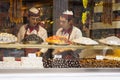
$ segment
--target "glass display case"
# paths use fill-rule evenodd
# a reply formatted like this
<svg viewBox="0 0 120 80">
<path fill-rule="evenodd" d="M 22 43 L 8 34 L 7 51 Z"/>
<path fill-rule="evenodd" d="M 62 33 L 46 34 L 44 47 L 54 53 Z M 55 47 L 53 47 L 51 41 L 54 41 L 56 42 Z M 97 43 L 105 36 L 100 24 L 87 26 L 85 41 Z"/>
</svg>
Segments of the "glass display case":
<svg viewBox="0 0 120 80">
<path fill-rule="evenodd" d="M 0 2 L 0 57 L 0 79 L 5 80 L 9 78 L 13 80 L 27 79 L 32 80 L 44 79 L 45 80 L 52 80 L 59 79 L 57 80 L 64 79 L 62 80 L 68 79 L 72 79 L 77 80 L 81 79 L 85 80 L 90 79 L 108 79 L 112 80 L 113 79 L 118 80 L 118 79 L 120 75 L 119 71 L 120 65 L 120 54 L 119 21 L 119 1 L 117 0 L 112 0 L 113 8 L 110 9 L 113 14 L 111 17 L 113 17 L 112 25 L 108 23 L 109 24 L 106 24 L 102 23 L 102 19 L 101 19 L 103 12 L 102 12 L 104 0 L 43 0 L 33 0 L 5 0 Z M 27 24 L 29 22 L 28 19 L 28 11 L 26 11 L 32 7 L 35 7 L 40 11 L 39 16 L 39 25 L 40 25 L 47 31 L 48 37 L 43 43 L 39 43 L 39 41 L 35 41 L 36 37 L 33 37 L 29 39 L 24 40 L 25 38 L 19 44 L 17 36 L 19 30 L 23 24 Z M 60 17 L 66 9 L 72 11 L 74 15 L 72 21 L 73 19 L 73 23 L 70 25 L 74 25 L 77 28 L 82 31 L 82 36 L 76 39 L 70 40 L 62 36 L 56 36 L 56 34 L 57 30 L 61 27 L 60 24 Z M 26 50 L 31 50 L 33 49 L 37 49 L 38 50 L 44 49 L 48 50 L 44 53 L 37 51 L 33 52 L 29 52 L 26 57 Z M 33 41 L 30 40 L 33 39 Z"/>
</svg>

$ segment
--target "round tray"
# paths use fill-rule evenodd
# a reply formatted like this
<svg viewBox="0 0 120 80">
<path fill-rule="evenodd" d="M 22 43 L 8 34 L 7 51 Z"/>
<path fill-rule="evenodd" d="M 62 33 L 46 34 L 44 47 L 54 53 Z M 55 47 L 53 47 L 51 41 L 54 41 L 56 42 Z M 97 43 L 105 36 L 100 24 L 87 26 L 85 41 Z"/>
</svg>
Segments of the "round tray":
<svg viewBox="0 0 120 80">
<path fill-rule="evenodd" d="M 22 43 L 26 44 L 38 44 L 40 42 L 36 41 L 27 41 Z"/>
</svg>

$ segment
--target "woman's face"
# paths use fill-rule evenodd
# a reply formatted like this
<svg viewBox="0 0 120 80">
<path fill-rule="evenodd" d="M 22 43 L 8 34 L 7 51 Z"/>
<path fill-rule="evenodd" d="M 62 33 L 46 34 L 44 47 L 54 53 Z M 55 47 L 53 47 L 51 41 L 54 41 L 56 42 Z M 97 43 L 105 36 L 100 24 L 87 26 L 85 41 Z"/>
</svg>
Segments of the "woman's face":
<svg viewBox="0 0 120 80">
<path fill-rule="evenodd" d="M 37 25 L 40 19 L 38 15 L 38 17 L 30 16 L 29 18 L 29 22 L 30 26 L 34 26 L 33 27 Z"/>
</svg>

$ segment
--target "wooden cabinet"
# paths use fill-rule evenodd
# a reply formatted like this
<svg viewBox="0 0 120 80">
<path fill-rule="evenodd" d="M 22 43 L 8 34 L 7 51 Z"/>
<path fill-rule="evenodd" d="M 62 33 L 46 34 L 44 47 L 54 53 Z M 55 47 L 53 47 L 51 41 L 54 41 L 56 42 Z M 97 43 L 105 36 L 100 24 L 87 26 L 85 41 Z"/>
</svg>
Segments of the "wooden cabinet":
<svg viewBox="0 0 120 80">
<path fill-rule="evenodd" d="M 120 35 L 119 31 L 120 33 L 120 3 L 115 3 L 114 5 L 113 3 L 112 12 L 113 10 L 113 14 L 112 19 L 113 17 L 112 21 L 112 25 L 108 24 L 106 24 L 102 23 L 101 17 L 102 15 L 103 10 L 103 6 L 96 6 L 94 9 L 94 18 L 92 26 L 90 31 L 92 39 L 93 38 L 100 38 L 107 37 L 113 35 L 117 36 L 119 33 Z"/>
</svg>

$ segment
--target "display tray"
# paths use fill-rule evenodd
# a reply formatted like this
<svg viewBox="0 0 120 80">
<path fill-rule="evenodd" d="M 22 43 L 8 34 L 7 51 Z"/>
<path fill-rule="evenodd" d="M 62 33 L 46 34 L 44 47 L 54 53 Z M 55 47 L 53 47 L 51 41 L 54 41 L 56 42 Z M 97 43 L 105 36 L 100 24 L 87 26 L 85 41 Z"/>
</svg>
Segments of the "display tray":
<svg viewBox="0 0 120 80">
<path fill-rule="evenodd" d="M 26 42 L 21 42 L 24 44 L 41 44 L 37 41 L 28 41 Z"/>
<path fill-rule="evenodd" d="M 89 38 L 84 37 L 82 38 L 76 39 L 72 41 L 74 44 L 78 44 L 87 46 L 92 45 L 90 46 L 94 45 L 96 45 L 100 44 L 96 41 Z"/>
<path fill-rule="evenodd" d="M 94 58 L 87 58 L 85 59 L 57 59 L 49 60 L 51 59 L 45 60 L 43 60 L 43 64 L 44 68 L 120 68 L 120 61 L 116 60 L 107 60 L 109 59 L 98 60 Z"/>
<path fill-rule="evenodd" d="M 71 45 L 67 43 L 63 43 L 57 44 L 59 43 L 55 44 L 57 43 L 53 44 L 54 45 Z"/>
<path fill-rule="evenodd" d="M 15 44 L 17 42 L 0 42 L 0 44 Z"/>
<path fill-rule="evenodd" d="M 108 37 L 98 40 L 100 43 L 107 45 L 116 46 L 120 46 L 120 39 L 118 37 L 114 36 L 109 36 L 111 37 Z"/>
<path fill-rule="evenodd" d="M 105 45 L 112 46 L 120 46 L 120 42 L 119 44 L 107 43 L 105 41 L 99 40 L 100 43 Z"/>
<path fill-rule="evenodd" d="M 74 43 L 72 44 L 77 45 L 88 46 L 96 46 L 100 44 L 86 44 L 78 43 Z"/>
<path fill-rule="evenodd" d="M 70 43 L 54 43 L 48 42 L 49 45 L 70 45 Z"/>
</svg>

